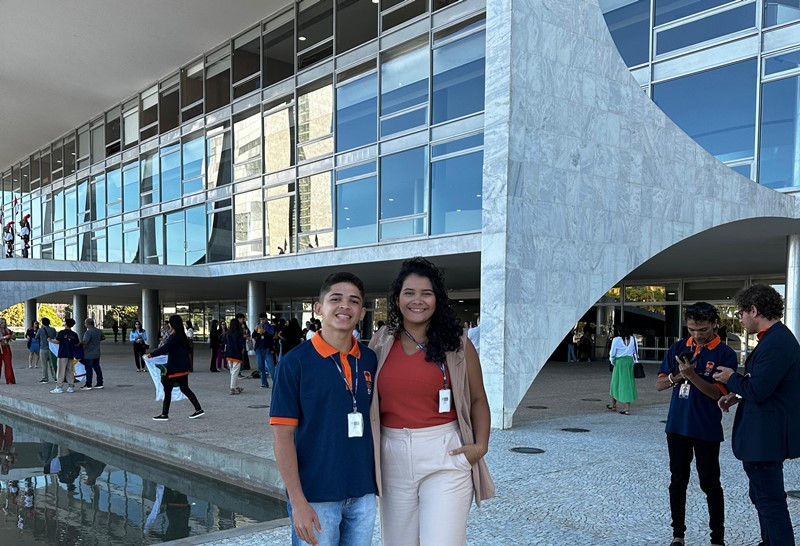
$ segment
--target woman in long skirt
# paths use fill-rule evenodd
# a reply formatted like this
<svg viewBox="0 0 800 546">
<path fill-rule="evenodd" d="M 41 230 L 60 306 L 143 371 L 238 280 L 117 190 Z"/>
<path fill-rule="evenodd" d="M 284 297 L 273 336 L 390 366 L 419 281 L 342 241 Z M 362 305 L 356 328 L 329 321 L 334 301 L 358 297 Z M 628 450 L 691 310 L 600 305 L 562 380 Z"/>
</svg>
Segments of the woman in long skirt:
<svg viewBox="0 0 800 546">
<path fill-rule="evenodd" d="M 630 415 L 630 404 L 638 399 L 633 369 L 634 365 L 638 360 L 638 348 L 636 340 L 624 324 L 620 324 L 617 328 L 618 335 L 613 339 L 610 351 L 610 360 L 613 366 L 610 388 L 611 403 L 606 407 L 612 411 L 617 411 L 617 402 L 624 403 L 623 409 L 619 412 L 624 415 Z"/>
</svg>

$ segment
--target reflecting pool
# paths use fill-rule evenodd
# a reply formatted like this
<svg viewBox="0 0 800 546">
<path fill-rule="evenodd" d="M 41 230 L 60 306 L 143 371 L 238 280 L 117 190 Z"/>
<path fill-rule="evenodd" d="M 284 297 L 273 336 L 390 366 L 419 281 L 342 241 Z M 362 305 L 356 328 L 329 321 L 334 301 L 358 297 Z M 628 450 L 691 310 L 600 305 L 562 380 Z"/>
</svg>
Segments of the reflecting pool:
<svg viewBox="0 0 800 546">
<path fill-rule="evenodd" d="M 213 481 L 189 476 L 185 473 L 99 445 L 79 440 L 33 423 L 0 413 L 0 545 L 44 544 L 121 545 L 151 544 L 245 526 L 286 517 L 285 504 L 277 500 Z"/>
</svg>

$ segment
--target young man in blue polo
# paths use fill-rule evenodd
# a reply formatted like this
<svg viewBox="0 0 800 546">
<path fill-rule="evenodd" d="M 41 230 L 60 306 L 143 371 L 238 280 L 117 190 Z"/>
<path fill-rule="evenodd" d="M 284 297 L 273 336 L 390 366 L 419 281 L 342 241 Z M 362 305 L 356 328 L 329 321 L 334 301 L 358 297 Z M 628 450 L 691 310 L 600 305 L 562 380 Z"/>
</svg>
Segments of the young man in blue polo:
<svg viewBox="0 0 800 546">
<path fill-rule="evenodd" d="M 277 367 L 270 409 L 270 423 L 273 427 L 275 456 L 288 495 L 293 544 L 365 546 L 371 544 L 376 510 L 376 489 L 372 436 L 368 420 L 372 391 L 372 379 L 376 374 L 377 358 L 370 349 L 356 341 L 352 334 L 354 327 L 365 315 L 363 282 L 353 274 L 344 272 L 331 274 L 322 285 L 314 310 L 322 319 L 323 328 L 309 342 L 303 343 L 285 355 Z"/>
<path fill-rule="evenodd" d="M 724 498 L 720 480 L 719 451 L 723 440 L 722 415 L 716 401 L 727 392 L 726 387 L 711 376 L 721 368 L 737 369 L 736 353 L 714 333 L 720 319 L 717 309 L 711 304 L 700 302 L 687 307 L 685 313 L 686 324 L 691 338 L 678 340 L 669 350 L 659 369 L 656 387 L 659 391 L 672 388 L 672 395 L 666 428 L 671 477 L 669 491 L 673 533 L 672 546 L 684 545 L 686 498 L 692 459 L 695 457 L 700 486 L 707 497 L 711 545 L 724 545 Z"/>
</svg>

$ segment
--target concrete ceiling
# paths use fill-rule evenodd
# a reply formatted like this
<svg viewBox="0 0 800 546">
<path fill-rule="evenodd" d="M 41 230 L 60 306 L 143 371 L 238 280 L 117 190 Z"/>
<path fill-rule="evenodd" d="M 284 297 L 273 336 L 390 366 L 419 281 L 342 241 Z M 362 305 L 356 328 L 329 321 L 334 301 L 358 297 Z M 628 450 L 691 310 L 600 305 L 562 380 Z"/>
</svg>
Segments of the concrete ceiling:
<svg viewBox="0 0 800 546">
<path fill-rule="evenodd" d="M 102 0 L 56 1 L 0 0 L 0 156 L 0 170 L 7 167 L 167 75 L 291 2 L 287 0 L 239 0 L 224 2 L 213 0 Z"/>
</svg>

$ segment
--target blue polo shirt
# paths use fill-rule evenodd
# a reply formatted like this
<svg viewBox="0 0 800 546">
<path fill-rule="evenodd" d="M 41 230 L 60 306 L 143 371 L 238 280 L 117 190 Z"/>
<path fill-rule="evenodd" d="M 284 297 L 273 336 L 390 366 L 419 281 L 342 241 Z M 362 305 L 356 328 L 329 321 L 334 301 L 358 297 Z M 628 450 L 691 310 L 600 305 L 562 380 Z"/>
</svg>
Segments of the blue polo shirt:
<svg viewBox="0 0 800 546">
<path fill-rule="evenodd" d="M 671 402 L 666 427 L 666 432 L 712 442 L 720 442 L 724 440 L 722 425 L 722 413 L 716 402 L 704 394 L 692 384 L 688 398 L 679 398 L 680 387 L 673 388 Z M 712 376 L 720 367 L 727 367 L 736 370 L 738 364 L 735 352 L 720 340 L 719 335 L 706 345 L 698 347 L 691 338 L 680 340 L 671 346 L 657 373 L 661 376 L 680 373 L 675 357 L 686 352 L 692 352 L 697 355 L 695 363 L 695 371 L 702 379 L 714 385 L 724 395 L 727 391 L 724 385 L 714 380 Z"/>
<path fill-rule="evenodd" d="M 270 408 L 270 425 L 296 425 L 295 438 L 299 475 L 304 494 L 309 502 L 334 502 L 376 493 L 372 434 L 369 419 L 373 381 L 377 368 L 377 358 L 373 351 L 353 340 L 353 347 L 348 354 L 341 353 L 326 342 L 318 331 L 309 343 L 303 343 L 285 355 L 277 367 Z M 348 438 L 348 414 L 353 412 L 353 398 L 344 379 L 352 386 L 356 386 L 357 409 L 363 416 L 363 436 L 359 438 Z"/>
</svg>

